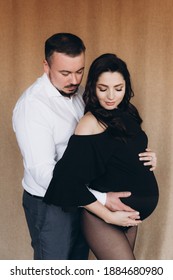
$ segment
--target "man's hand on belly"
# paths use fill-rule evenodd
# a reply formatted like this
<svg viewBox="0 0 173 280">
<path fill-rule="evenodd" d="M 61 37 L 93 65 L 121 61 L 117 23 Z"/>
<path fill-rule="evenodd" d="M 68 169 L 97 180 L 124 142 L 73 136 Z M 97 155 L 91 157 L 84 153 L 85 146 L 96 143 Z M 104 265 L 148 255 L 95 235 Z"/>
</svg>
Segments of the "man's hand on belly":
<svg viewBox="0 0 173 280">
<path fill-rule="evenodd" d="M 135 211 L 135 210 L 128 206 L 123 203 L 120 199 L 121 198 L 125 198 L 130 196 L 132 194 L 129 192 L 108 192 L 107 195 L 106 199 L 106 203 L 105 205 L 109 210 L 114 211 L 119 211 L 117 210 L 126 211 Z"/>
</svg>

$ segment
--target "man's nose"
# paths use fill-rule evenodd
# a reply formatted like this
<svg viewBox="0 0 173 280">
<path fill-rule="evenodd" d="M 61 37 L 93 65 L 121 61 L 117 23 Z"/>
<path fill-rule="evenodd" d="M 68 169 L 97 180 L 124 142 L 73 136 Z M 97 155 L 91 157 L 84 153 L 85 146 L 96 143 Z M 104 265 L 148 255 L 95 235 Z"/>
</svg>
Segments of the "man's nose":
<svg viewBox="0 0 173 280">
<path fill-rule="evenodd" d="M 78 82 L 77 75 L 75 74 L 71 74 L 71 84 L 75 85 L 79 83 Z"/>
</svg>

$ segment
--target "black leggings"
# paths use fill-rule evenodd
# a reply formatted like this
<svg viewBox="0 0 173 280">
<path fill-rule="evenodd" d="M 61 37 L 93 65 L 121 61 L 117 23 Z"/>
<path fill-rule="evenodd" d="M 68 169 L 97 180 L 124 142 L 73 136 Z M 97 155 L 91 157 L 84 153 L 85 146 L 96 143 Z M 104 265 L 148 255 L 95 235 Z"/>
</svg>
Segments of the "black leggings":
<svg viewBox="0 0 173 280">
<path fill-rule="evenodd" d="M 137 230 L 137 226 L 126 228 L 112 225 L 106 223 L 102 220 L 89 212 L 87 210 L 83 210 L 81 219 L 82 229 L 87 242 L 90 248 L 98 260 L 134 260 L 135 258 L 133 252 L 136 238 Z"/>
</svg>

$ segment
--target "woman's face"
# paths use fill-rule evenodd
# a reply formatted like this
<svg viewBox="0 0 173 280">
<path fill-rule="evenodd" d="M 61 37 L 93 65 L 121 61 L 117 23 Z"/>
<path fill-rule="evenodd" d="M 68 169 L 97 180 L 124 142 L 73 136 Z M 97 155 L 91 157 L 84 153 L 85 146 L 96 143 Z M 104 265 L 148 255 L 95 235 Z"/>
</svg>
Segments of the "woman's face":
<svg viewBox="0 0 173 280">
<path fill-rule="evenodd" d="M 96 84 L 96 95 L 101 106 L 106 109 L 108 110 L 112 110 L 118 107 L 119 103 L 120 104 L 124 97 L 125 93 L 125 89 L 126 87 L 124 77 L 118 72 L 105 72 L 101 74 Z"/>
</svg>

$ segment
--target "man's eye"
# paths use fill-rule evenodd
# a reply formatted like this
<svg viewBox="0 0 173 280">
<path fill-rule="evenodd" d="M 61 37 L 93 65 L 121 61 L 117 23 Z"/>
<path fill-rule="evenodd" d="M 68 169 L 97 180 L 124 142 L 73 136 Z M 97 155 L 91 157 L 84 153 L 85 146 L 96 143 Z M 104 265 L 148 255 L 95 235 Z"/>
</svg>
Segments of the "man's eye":
<svg viewBox="0 0 173 280">
<path fill-rule="evenodd" d="M 81 70 L 76 73 L 78 74 L 83 74 L 83 70 Z"/>
</svg>

